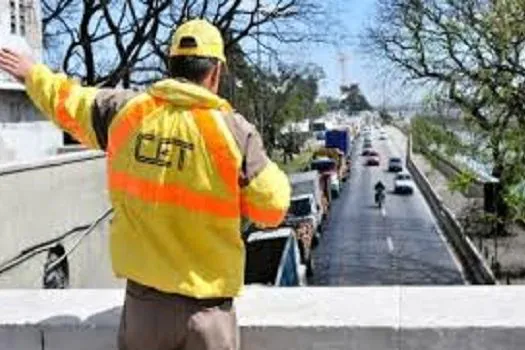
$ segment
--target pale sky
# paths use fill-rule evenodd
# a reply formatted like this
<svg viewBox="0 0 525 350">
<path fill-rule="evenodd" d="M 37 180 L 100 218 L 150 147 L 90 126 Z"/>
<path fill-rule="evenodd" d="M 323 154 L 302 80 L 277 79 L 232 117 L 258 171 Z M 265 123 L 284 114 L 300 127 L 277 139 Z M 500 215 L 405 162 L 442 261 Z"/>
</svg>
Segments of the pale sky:
<svg viewBox="0 0 525 350">
<path fill-rule="evenodd" d="M 344 53 L 348 58 L 346 65 L 346 71 L 347 83 L 358 83 L 365 95 L 373 105 L 381 104 L 384 97 L 387 104 L 395 104 L 407 102 L 412 102 L 421 98 L 421 93 L 416 92 L 413 88 L 401 87 L 401 81 L 385 75 L 385 70 L 392 74 L 392 69 L 386 66 L 372 56 L 365 55 L 360 47 L 360 41 L 359 36 L 363 34 L 366 24 L 372 22 L 375 10 L 376 0 L 337 0 L 337 17 L 343 24 L 345 28 L 341 28 L 343 34 L 349 37 L 349 43 L 342 43 L 339 48 L 326 46 L 308 45 L 304 48 L 302 54 L 295 55 L 293 59 L 301 63 L 312 62 L 323 68 L 327 77 L 321 84 L 321 94 L 337 97 L 339 93 L 339 87 L 341 83 L 341 66 L 338 60 L 339 53 Z"/>
</svg>

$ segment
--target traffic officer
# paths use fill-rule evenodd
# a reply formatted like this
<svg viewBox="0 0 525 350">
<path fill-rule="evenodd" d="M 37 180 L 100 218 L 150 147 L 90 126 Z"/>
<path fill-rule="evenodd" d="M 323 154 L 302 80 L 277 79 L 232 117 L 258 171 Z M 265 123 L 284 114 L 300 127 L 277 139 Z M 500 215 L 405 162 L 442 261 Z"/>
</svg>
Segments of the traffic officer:
<svg viewBox="0 0 525 350">
<path fill-rule="evenodd" d="M 252 125 L 232 109 L 229 103 L 217 95 L 221 73 L 226 61 L 222 37 L 217 28 L 203 20 L 191 20 L 180 26 L 174 34 L 169 52 L 169 78 L 156 82 L 143 93 L 121 89 L 102 89 L 81 86 L 62 74 L 55 74 L 47 67 L 9 49 L 0 49 L 0 68 L 25 83 L 27 93 L 36 106 L 55 123 L 89 148 L 106 150 L 107 154 L 107 177 L 111 201 L 115 215 L 111 225 L 110 246 L 113 269 L 118 277 L 127 279 L 126 294 L 119 333 L 119 349 L 181 349 L 236 349 L 238 345 L 237 324 L 232 299 L 241 293 L 243 285 L 245 251 L 240 233 L 241 217 L 246 217 L 259 226 L 277 226 L 282 221 L 290 203 L 290 187 L 287 177 L 267 156 L 260 136 Z"/>
</svg>

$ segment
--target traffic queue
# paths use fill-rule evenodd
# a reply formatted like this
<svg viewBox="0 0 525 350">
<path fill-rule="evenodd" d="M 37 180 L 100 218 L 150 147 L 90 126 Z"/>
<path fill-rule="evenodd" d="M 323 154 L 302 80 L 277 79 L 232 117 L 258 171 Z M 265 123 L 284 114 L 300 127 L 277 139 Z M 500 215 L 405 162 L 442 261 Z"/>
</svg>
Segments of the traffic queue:
<svg viewBox="0 0 525 350">
<path fill-rule="evenodd" d="M 341 194 L 350 175 L 351 165 L 351 155 L 353 151 L 354 140 L 359 132 L 355 129 L 347 126 L 340 127 L 325 131 L 319 146 L 313 152 L 311 158 L 301 172 L 293 173 L 289 175 L 292 191 L 291 203 L 284 221 L 279 228 L 264 230 L 249 224 L 244 230 L 243 234 L 246 250 L 245 284 L 256 284 L 280 286 L 293 285 L 306 285 L 308 278 L 313 276 L 315 272 L 313 252 L 321 240 L 324 226 L 328 217 L 332 204 Z"/>
</svg>

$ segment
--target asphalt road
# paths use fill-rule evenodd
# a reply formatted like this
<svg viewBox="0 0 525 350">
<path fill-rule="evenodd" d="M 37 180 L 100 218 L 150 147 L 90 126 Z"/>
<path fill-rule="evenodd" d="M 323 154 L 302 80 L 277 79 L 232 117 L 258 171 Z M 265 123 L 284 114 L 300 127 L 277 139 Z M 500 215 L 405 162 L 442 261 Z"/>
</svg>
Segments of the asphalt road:
<svg viewBox="0 0 525 350">
<path fill-rule="evenodd" d="M 392 156 L 405 156 L 403 135 L 394 130 L 389 130 L 389 140 L 374 139 L 373 146 L 381 154 L 381 165 L 377 167 L 368 167 L 363 164 L 365 159 L 360 156 L 362 143 L 362 139 L 357 140 L 357 151 L 354 155 L 351 177 L 346 184 L 342 194 L 334 203 L 320 243 L 314 252 L 315 274 L 309 284 L 314 285 L 346 286 L 355 285 L 453 285 L 465 283 L 459 266 L 448 247 L 422 195 L 417 188 L 411 197 L 392 194 L 394 174 L 386 172 L 388 158 Z M 374 186 L 380 178 L 387 187 L 385 210 L 381 212 L 374 204 Z"/>
</svg>

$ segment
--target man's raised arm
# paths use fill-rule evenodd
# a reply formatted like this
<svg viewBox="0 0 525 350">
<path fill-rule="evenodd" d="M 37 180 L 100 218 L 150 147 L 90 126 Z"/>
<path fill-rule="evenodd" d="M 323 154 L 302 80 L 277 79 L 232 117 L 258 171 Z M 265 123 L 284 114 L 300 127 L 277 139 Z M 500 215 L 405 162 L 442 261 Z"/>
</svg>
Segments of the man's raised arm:
<svg viewBox="0 0 525 350">
<path fill-rule="evenodd" d="M 137 93 L 124 90 L 102 89 L 91 87 L 84 87 L 70 79 L 66 75 L 53 73 L 47 66 L 35 62 L 28 57 L 6 49 L 0 49 L 0 69 L 4 70 L 26 86 L 26 92 L 33 102 L 43 113 L 47 117 L 85 146 L 94 149 L 106 149 L 108 128 L 119 109 Z"/>
</svg>

